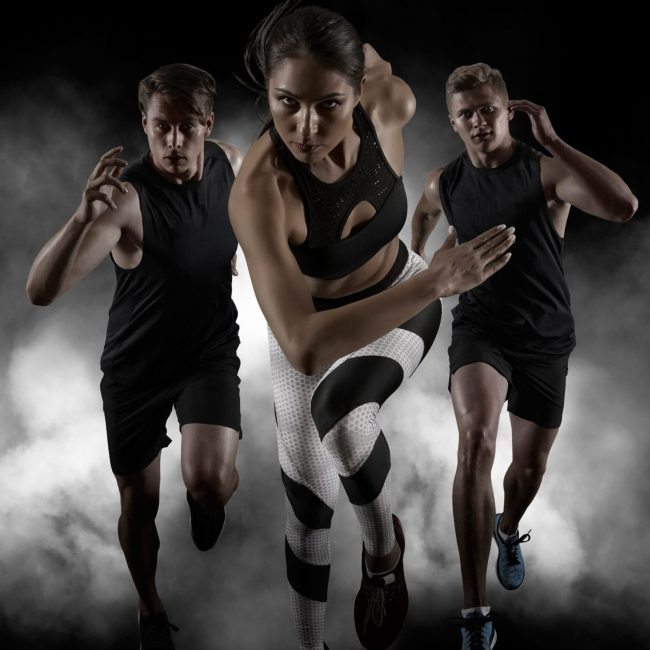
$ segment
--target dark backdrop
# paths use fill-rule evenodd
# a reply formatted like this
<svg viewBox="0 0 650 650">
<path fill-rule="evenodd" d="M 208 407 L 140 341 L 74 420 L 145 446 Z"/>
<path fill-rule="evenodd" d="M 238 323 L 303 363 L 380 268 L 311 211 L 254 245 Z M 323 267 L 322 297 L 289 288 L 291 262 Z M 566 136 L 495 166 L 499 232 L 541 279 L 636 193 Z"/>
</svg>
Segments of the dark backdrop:
<svg viewBox="0 0 650 650">
<path fill-rule="evenodd" d="M 144 147 L 136 101 L 137 81 L 163 63 L 185 61 L 208 69 L 219 82 L 215 135 L 247 149 L 258 127 L 251 94 L 233 80 L 233 72 L 243 73 L 242 52 L 248 33 L 272 3 L 147 5 L 139 14 L 131 4 L 39 9 L 25 6 L 3 24 L 0 117 L 0 189 L 2 200 L 0 251 L 0 504 L 0 648 L 135 648 L 135 598 L 114 533 L 119 501 L 108 465 L 98 387 L 98 364 L 114 282 L 109 261 L 48 309 L 32 307 L 24 296 L 24 282 L 34 254 L 77 206 L 82 186 L 100 153 L 117 144 L 126 145 L 126 158 L 135 159 Z M 648 648 L 648 529 L 645 516 L 650 495 L 648 406 L 648 174 L 647 29 L 637 10 L 620 1 L 598 9 L 594 3 L 432 3 L 366 1 L 322 3 L 345 14 L 415 90 L 419 110 L 406 131 L 405 179 L 411 212 L 418 198 L 426 170 L 450 160 L 462 150 L 447 121 L 443 90 L 446 76 L 457 65 L 483 60 L 503 71 L 512 98 L 526 98 L 545 105 L 560 137 L 620 173 L 640 199 L 639 213 L 628 225 L 610 224 L 572 210 L 564 249 L 579 342 L 571 361 L 565 418 L 540 495 L 521 524 L 532 529 L 526 585 L 515 594 L 500 590 L 490 566 L 489 585 L 493 607 L 502 613 L 499 648 Z M 228 524 L 217 549 L 202 556 L 191 545 L 178 461 L 179 441 L 174 416 L 167 427 L 175 442 L 164 455 L 161 509 L 160 589 L 171 616 L 180 626 L 178 649 L 294 648 L 284 575 L 282 489 L 277 465 L 264 322 L 254 300 L 243 256 L 234 286 L 241 326 L 243 441 L 239 454 L 240 488 L 228 508 Z M 450 497 L 457 436 L 446 387 L 449 310 L 455 302 L 448 299 L 439 339 L 417 373 L 384 408 L 380 419 L 393 448 L 395 510 L 401 514 L 407 533 L 406 567 L 412 605 L 398 648 L 458 648 L 457 632 L 441 625 L 444 617 L 456 615 L 462 601 L 452 523 Z M 333 524 L 333 564 L 326 637 L 331 648 L 357 648 L 351 609 L 359 578 L 360 539 L 351 509 L 342 496 Z M 493 477 L 498 504 L 502 498 L 500 482 L 509 458 L 510 430 L 504 415 Z M 512 124 L 516 136 L 533 143 L 527 118 L 519 115 Z M 446 230 L 440 226 L 427 250 L 433 251 Z"/>
</svg>

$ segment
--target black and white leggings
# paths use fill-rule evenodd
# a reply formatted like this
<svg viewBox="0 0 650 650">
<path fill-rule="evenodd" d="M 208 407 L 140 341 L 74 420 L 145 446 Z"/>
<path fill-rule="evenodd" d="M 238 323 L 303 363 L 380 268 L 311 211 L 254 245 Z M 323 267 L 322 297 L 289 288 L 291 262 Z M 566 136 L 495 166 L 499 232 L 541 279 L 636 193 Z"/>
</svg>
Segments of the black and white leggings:
<svg viewBox="0 0 650 650">
<path fill-rule="evenodd" d="M 436 300 L 407 322 L 366 346 L 336 361 L 325 370 L 310 376 L 300 373 L 288 363 L 273 334 L 269 331 L 270 350 L 280 466 L 286 493 L 286 530 L 285 549 L 292 611 L 301 650 L 322 650 L 330 561 L 329 531 L 341 481 L 358 518 L 366 551 L 375 556 L 383 556 L 391 551 L 395 543 L 390 504 L 390 451 L 386 440 L 376 421 L 380 406 L 418 366 L 431 346 L 438 330 L 441 314 L 440 301 Z M 401 268 L 396 268 L 397 276 L 388 286 L 401 282 L 426 268 L 424 260 L 400 243 Z M 354 295 L 362 297 L 378 292 L 371 289 Z"/>
</svg>

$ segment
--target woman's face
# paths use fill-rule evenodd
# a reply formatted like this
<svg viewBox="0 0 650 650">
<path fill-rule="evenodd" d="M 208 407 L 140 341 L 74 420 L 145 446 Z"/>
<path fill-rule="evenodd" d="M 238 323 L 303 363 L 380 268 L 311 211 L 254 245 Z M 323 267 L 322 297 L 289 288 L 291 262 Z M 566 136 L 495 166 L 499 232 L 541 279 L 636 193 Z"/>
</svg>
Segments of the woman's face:
<svg viewBox="0 0 650 650">
<path fill-rule="evenodd" d="M 286 58 L 276 66 L 268 80 L 268 97 L 271 115 L 278 133 L 293 155 L 300 161 L 307 164 L 317 163 L 327 156 L 353 128 L 352 112 L 359 99 L 359 94 L 339 72 L 324 67 L 310 57 Z"/>
</svg>

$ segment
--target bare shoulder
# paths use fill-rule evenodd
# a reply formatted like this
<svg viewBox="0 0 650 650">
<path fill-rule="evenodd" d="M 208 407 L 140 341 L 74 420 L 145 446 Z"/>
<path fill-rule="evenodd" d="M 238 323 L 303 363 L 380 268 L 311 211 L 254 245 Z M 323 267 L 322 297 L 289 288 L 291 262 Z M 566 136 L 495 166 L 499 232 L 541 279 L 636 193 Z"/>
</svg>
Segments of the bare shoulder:
<svg viewBox="0 0 650 650">
<path fill-rule="evenodd" d="M 234 145 L 225 141 L 208 138 L 207 140 L 216 144 L 225 152 L 228 159 L 233 170 L 236 175 L 240 169 L 243 157 L 238 148 Z"/>
<path fill-rule="evenodd" d="M 540 177 L 546 199 L 562 202 L 557 195 L 557 186 L 570 175 L 565 165 L 558 159 L 541 154 L 540 157 Z"/>
<path fill-rule="evenodd" d="M 561 175 L 566 173 L 566 168 L 561 161 L 553 157 L 548 156 L 540 152 L 539 158 L 540 166 L 540 173 L 543 174 L 556 176 L 557 175 Z"/>
<path fill-rule="evenodd" d="M 244 158 L 239 172 L 231 190 L 229 202 L 229 210 L 233 226 L 241 226 L 245 228 L 247 223 L 262 219 L 271 212 L 277 214 L 283 203 L 281 190 L 286 172 L 278 167 L 275 148 L 268 133 L 265 133 L 252 145 Z"/>
<path fill-rule="evenodd" d="M 92 223 L 92 229 L 111 229 L 118 228 L 121 230 L 125 228 L 129 228 L 138 218 L 141 222 L 141 216 L 139 196 L 136 188 L 130 182 L 123 182 L 128 192 L 124 193 L 114 186 L 106 187 L 106 192 L 115 205 L 115 211 L 107 206 Z"/>
<path fill-rule="evenodd" d="M 445 167 L 439 167 L 429 171 L 426 176 L 424 187 L 424 194 L 429 203 L 436 207 L 442 208 L 439 189 L 440 179 Z"/>
<path fill-rule="evenodd" d="M 101 216 L 112 221 L 112 225 L 119 228 L 121 232 L 120 238 L 117 243 L 118 249 L 124 242 L 128 242 L 129 246 L 134 245 L 138 247 L 142 245 L 143 230 L 141 209 L 139 195 L 137 189 L 131 183 L 125 182 L 125 185 L 128 191 L 125 195 L 116 188 L 112 188 L 112 198 L 116 205 L 117 210 L 113 211 L 109 209 L 106 215 Z"/>
<path fill-rule="evenodd" d="M 439 188 L 440 178 L 444 170 L 444 167 L 438 167 L 427 172 L 425 180 L 425 191 L 432 195 L 439 196 Z"/>
</svg>

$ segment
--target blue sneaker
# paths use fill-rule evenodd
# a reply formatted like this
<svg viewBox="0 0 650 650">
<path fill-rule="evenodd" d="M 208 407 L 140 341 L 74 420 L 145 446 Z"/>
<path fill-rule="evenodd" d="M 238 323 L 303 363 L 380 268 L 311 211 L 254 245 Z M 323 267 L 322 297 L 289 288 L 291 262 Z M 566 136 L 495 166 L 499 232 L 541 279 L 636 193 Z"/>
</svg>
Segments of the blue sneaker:
<svg viewBox="0 0 650 650">
<path fill-rule="evenodd" d="M 496 571 L 499 581 L 503 587 L 509 590 L 517 589 L 523 583 L 525 575 L 525 569 L 523 555 L 521 551 L 520 545 L 530 540 L 530 531 L 520 537 L 517 530 L 517 536 L 511 540 L 504 541 L 498 531 L 500 521 L 503 513 L 497 513 L 493 535 L 498 548 L 498 555 L 496 565 Z"/>
<path fill-rule="evenodd" d="M 477 612 L 459 620 L 462 639 L 462 650 L 490 650 L 495 647 L 497 637 L 492 618 L 491 613 L 484 615 Z"/>
</svg>

